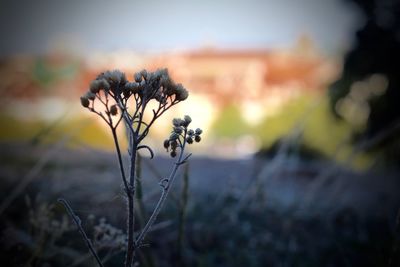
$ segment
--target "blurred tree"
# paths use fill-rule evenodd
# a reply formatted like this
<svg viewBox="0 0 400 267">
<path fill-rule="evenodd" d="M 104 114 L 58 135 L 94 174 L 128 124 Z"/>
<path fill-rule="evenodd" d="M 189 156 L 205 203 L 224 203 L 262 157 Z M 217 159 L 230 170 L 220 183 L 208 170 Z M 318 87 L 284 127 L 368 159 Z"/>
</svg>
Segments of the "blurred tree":
<svg viewBox="0 0 400 267">
<path fill-rule="evenodd" d="M 221 137 L 236 138 L 242 135 L 250 132 L 250 126 L 246 122 L 242 116 L 239 108 L 236 105 L 232 104 L 224 107 L 220 113 L 215 120 L 212 128 L 216 136 Z"/>
<path fill-rule="evenodd" d="M 356 3 L 365 15 L 365 24 L 356 34 L 356 43 L 353 49 L 346 55 L 343 72 L 341 78 L 331 85 L 330 90 L 331 106 L 333 111 L 337 116 L 354 122 L 355 126 L 363 126 L 355 128 L 355 135 L 363 140 L 377 140 L 372 148 L 390 148 L 390 153 L 400 155 L 400 143 L 398 139 L 400 131 L 400 110 L 399 106 L 400 100 L 400 2 L 395 0 L 346 0 Z M 385 131 L 386 135 L 381 138 L 377 139 L 375 137 Z"/>
</svg>

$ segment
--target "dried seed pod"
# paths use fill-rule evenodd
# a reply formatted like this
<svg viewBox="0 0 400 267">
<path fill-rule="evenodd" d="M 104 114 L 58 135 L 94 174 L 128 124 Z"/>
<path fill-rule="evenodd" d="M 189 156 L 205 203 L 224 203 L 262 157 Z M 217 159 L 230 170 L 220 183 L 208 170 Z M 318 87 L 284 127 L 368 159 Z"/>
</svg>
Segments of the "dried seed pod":
<svg viewBox="0 0 400 267">
<path fill-rule="evenodd" d="M 198 142 L 202 141 L 201 140 L 201 137 L 198 135 L 195 136 L 195 141 Z"/>
<path fill-rule="evenodd" d="M 165 139 L 163 145 L 165 149 L 168 149 L 170 145 L 170 140 L 166 139 L 166 141 Z"/>
<path fill-rule="evenodd" d="M 195 131 L 195 134 L 198 135 L 202 134 L 203 131 L 199 128 L 198 127 Z"/>
<path fill-rule="evenodd" d="M 116 104 L 115 104 L 111 106 L 110 109 L 110 114 L 114 116 L 118 114 L 118 109 Z"/>
<path fill-rule="evenodd" d="M 86 108 L 89 107 L 90 103 L 89 99 L 87 97 L 83 96 L 81 98 L 80 96 L 81 105 Z"/>
</svg>

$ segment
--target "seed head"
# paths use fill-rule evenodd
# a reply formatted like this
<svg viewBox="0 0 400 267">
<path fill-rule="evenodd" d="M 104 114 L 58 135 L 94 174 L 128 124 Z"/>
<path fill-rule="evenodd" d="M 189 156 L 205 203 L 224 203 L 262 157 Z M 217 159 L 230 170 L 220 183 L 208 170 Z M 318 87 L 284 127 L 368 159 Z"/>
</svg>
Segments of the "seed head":
<svg viewBox="0 0 400 267">
<path fill-rule="evenodd" d="M 175 133 L 177 132 L 172 132 L 172 134 L 170 136 L 169 140 L 172 140 L 170 141 L 175 140 L 179 138 L 179 134 Z"/>
<path fill-rule="evenodd" d="M 83 97 L 80 97 L 81 105 L 86 108 L 89 107 L 90 103 L 89 99 L 85 96 L 81 96 Z"/>
<path fill-rule="evenodd" d="M 203 131 L 199 128 L 198 127 L 195 131 L 196 136 L 197 135 L 201 135 Z"/>
<path fill-rule="evenodd" d="M 182 120 L 178 118 L 174 118 L 172 122 L 175 127 L 179 127 L 182 126 L 183 121 Z"/>
<path fill-rule="evenodd" d="M 181 134 L 183 131 L 181 127 L 174 127 L 173 129 L 174 133 L 179 134 Z"/>
<path fill-rule="evenodd" d="M 176 99 L 179 101 L 183 101 L 187 99 L 188 97 L 188 92 L 181 84 L 177 84 L 176 87 L 176 91 L 175 96 L 176 94 Z"/>
<path fill-rule="evenodd" d="M 195 136 L 195 141 L 198 142 L 202 141 L 201 140 L 201 137 L 198 135 Z"/>
<path fill-rule="evenodd" d="M 101 81 L 99 80 L 93 80 L 90 84 L 90 92 L 91 92 L 95 94 L 99 92 L 101 88 Z"/>
<path fill-rule="evenodd" d="M 139 73 L 135 73 L 134 75 L 134 78 L 137 83 L 140 83 L 142 81 L 142 77 L 141 73 L 137 72 Z"/>
<path fill-rule="evenodd" d="M 165 139 L 163 145 L 165 149 L 168 149 L 170 145 L 170 140 L 166 139 L 166 141 Z"/>
<path fill-rule="evenodd" d="M 115 104 L 111 106 L 110 109 L 110 114 L 114 116 L 118 114 L 118 109 L 116 104 Z"/>
<path fill-rule="evenodd" d="M 148 78 L 148 73 L 144 68 L 140 73 L 143 78 L 147 80 Z"/>
<path fill-rule="evenodd" d="M 185 125 L 188 126 L 191 122 L 192 120 L 190 116 L 189 115 L 185 115 L 184 117 Z"/>
</svg>

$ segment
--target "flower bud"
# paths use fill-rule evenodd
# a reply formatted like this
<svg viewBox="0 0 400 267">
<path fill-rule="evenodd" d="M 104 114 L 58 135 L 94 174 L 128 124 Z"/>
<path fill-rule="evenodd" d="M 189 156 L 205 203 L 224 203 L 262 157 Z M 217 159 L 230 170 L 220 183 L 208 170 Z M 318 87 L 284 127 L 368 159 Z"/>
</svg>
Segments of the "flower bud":
<svg viewBox="0 0 400 267">
<path fill-rule="evenodd" d="M 127 90 L 134 94 L 139 92 L 139 85 L 135 82 L 129 82 L 125 84 L 125 86 L 126 90 Z"/>
<path fill-rule="evenodd" d="M 110 109 L 110 114 L 114 116 L 118 114 L 118 109 L 116 104 L 115 104 L 111 106 Z"/>
<path fill-rule="evenodd" d="M 170 135 L 169 140 L 176 140 L 179 136 L 180 135 L 175 132 L 174 132 Z"/>
<path fill-rule="evenodd" d="M 85 94 L 85 98 L 88 98 L 90 100 L 94 100 L 96 95 L 90 91 Z"/>
<path fill-rule="evenodd" d="M 192 144 L 193 142 L 193 141 L 192 137 L 187 137 L 186 140 L 188 144 Z"/>
<path fill-rule="evenodd" d="M 90 92 L 91 92 L 95 94 L 99 92 L 101 88 L 101 81 L 99 80 L 93 80 L 90 84 Z"/>
<path fill-rule="evenodd" d="M 186 126 L 188 126 L 191 122 L 192 120 L 190 116 L 189 115 L 185 115 L 184 118 L 185 123 L 186 121 Z"/>
<path fill-rule="evenodd" d="M 138 83 L 140 83 L 142 81 L 142 77 L 141 73 L 135 73 L 134 76 L 135 81 Z"/>
<path fill-rule="evenodd" d="M 170 140 L 166 139 L 166 141 L 165 139 L 163 145 L 165 149 L 168 149 L 170 145 Z"/>
<path fill-rule="evenodd" d="M 143 69 L 140 73 L 141 74 L 143 78 L 147 80 L 148 78 L 148 74 L 147 70 Z"/>
<path fill-rule="evenodd" d="M 110 90 L 110 85 L 107 80 L 103 78 L 103 79 L 100 80 L 100 89 L 104 89 L 106 91 Z"/>
<path fill-rule="evenodd" d="M 188 132 L 189 137 L 190 136 L 193 136 L 194 134 L 194 132 L 191 128 Z"/>
<path fill-rule="evenodd" d="M 81 105 L 86 108 L 89 107 L 90 103 L 89 99 L 87 97 L 83 96 L 81 98 L 80 96 Z"/>
<path fill-rule="evenodd" d="M 199 128 L 198 127 L 195 131 L 195 134 L 198 135 L 202 134 L 203 131 Z"/>
<path fill-rule="evenodd" d="M 176 87 L 176 99 L 179 101 L 183 101 L 187 99 L 188 97 L 188 91 L 180 84 L 179 83 Z"/>
<path fill-rule="evenodd" d="M 201 140 L 201 137 L 198 135 L 195 136 L 195 141 L 198 142 L 202 141 Z"/>
<path fill-rule="evenodd" d="M 170 142 L 171 148 L 173 150 L 175 150 L 178 146 L 178 142 L 175 140 L 177 139 L 173 140 Z"/>
<path fill-rule="evenodd" d="M 180 127 L 182 124 L 182 120 L 178 118 L 174 118 L 172 121 L 173 125 L 176 127 Z"/>
<path fill-rule="evenodd" d="M 177 154 L 175 150 L 174 150 L 170 152 L 171 157 L 174 157 L 172 158 L 176 157 Z"/>
<path fill-rule="evenodd" d="M 183 131 L 181 127 L 174 127 L 173 130 L 176 134 L 181 134 Z"/>
</svg>

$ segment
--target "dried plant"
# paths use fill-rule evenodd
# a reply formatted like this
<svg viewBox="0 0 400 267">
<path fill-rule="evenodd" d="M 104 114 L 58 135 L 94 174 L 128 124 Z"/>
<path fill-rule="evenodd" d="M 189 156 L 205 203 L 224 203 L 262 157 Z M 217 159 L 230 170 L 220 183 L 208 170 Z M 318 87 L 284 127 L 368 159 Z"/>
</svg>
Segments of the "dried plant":
<svg viewBox="0 0 400 267">
<path fill-rule="evenodd" d="M 176 159 L 169 176 L 163 179 L 159 183 L 162 189 L 161 195 L 151 215 L 137 236 L 135 236 L 135 212 L 136 170 L 137 152 L 141 149 L 146 149 L 153 159 L 154 153 L 150 147 L 142 143 L 156 120 L 172 107 L 188 98 L 188 92 L 181 84 L 177 84 L 170 78 L 167 69 L 161 69 L 154 72 L 141 71 L 135 74 L 132 82 L 128 81 L 124 73 L 118 70 L 104 72 L 91 82 L 89 91 L 80 98 L 82 106 L 100 117 L 110 128 L 114 142 L 121 176 L 127 200 L 127 236 L 125 266 L 129 267 L 133 265 L 136 250 L 142 245 L 143 240 L 156 220 L 167 198 L 179 167 L 186 162 L 191 155 L 185 153 L 186 145 L 201 141 L 202 129 L 193 130 L 188 128 L 192 119 L 187 115 L 182 119 L 172 119 L 173 129 L 169 137 L 163 144 L 172 157 Z M 126 128 L 129 143 L 128 148 L 129 164 L 128 171 L 124 165 L 117 130 L 122 121 Z M 103 266 L 90 241 L 87 237 L 82 227 L 79 219 L 74 213 L 66 200 L 59 199 L 68 211 L 78 227 L 99 266 Z M 155 107 L 148 111 L 151 102 L 155 103 Z"/>
</svg>

